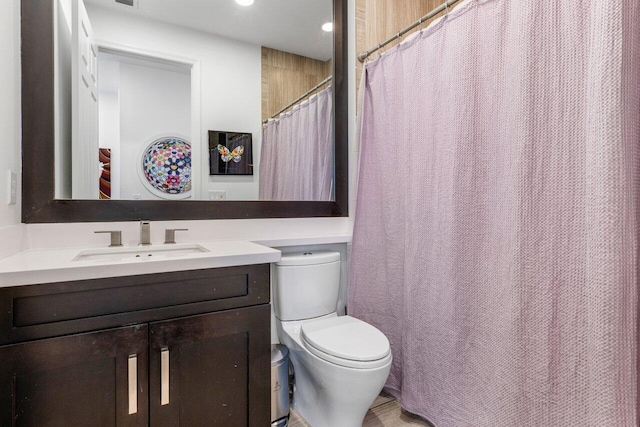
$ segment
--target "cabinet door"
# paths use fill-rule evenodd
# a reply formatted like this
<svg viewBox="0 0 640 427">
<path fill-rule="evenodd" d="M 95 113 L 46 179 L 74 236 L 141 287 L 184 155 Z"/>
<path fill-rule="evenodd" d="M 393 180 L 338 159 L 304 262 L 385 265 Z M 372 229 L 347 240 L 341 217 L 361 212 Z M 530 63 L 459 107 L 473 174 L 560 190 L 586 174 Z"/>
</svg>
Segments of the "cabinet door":
<svg viewBox="0 0 640 427">
<path fill-rule="evenodd" d="M 189 426 L 262 427 L 270 425 L 270 305 L 263 305 L 154 323 L 150 325 L 150 420 L 152 426 Z"/>
<path fill-rule="evenodd" d="M 82 426 L 102 427 L 125 426 L 146 426 L 148 422 L 148 327 L 144 325 L 135 326 L 11 345 L 0 347 L 0 426 L 35 426 L 39 427 Z"/>
</svg>

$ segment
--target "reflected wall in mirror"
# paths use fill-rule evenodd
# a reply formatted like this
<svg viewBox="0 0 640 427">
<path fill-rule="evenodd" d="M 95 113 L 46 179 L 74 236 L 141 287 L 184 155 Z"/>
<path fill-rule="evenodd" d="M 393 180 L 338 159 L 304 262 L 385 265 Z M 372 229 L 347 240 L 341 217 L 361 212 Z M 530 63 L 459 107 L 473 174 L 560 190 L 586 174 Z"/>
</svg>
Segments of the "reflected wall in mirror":
<svg viewBox="0 0 640 427">
<path fill-rule="evenodd" d="M 62 185 L 56 179 L 56 164 L 73 163 L 71 155 L 56 155 L 56 143 L 65 132 L 73 133 L 71 116 L 73 112 L 56 108 L 61 103 L 71 105 L 71 91 L 59 91 L 60 87 L 71 87 L 71 80 L 60 81 L 55 69 L 65 66 L 59 63 L 60 56 L 54 38 L 66 36 L 57 32 L 54 24 L 58 23 L 58 3 L 53 0 L 21 0 L 21 36 L 22 170 L 22 222 L 27 223 L 52 223 L 134 221 L 142 219 L 157 220 L 194 220 L 217 219 L 341 217 L 348 216 L 348 184 L 349 178 L 348 133 L 348 43 L 347 0 L 333 0 L 333 74 L 331 82 L 333 94 L 333 128 L 334 146 L 333 201 L 270 201 L 254 200 L 218 202 L 191 198 L 189 202 L 166 200 L 100 200 L 64 199 L 56 197 L 56 185 Z M 192 106 L 205 110 L 205 103 L 192 102 Z M 242 131 L 234 123 L 223 129 Z M 313 2 L 317 0 L 300 0 L 304 10 L 308 10 L 306 2 Z M 55 125 L 61 122 L 68 126 L 60 128 Z M 70 179 L 71 173 L 61 175 Z M 85 101 L 91 102 L 93 98 L 88 96 Z M 288 17 L 296 19 L 291 12 Z"/>
<path fill-rule="evenodd" d="M 133 7 L 114 0 L 54 0 L 55 181 L 55 199 L 102 199 L 108 174 L 111 200 L 219 200 L 222 193 L 226 200 L 290 200 L 335 201 L 334 98 L 330 78 L 333 74 L 333 34 L 322 30 L 323 23 L 332 22 L 333 0 L 258 0 L 247 8 L 231 0 L 134 0 Z M 224 153 L 210 148 L 209 131 L 225 129 L 250 136 L 251 145 L 244 158 L 251 154 L 251 173 L 209 173 Z M 98 157 L 107 151 L 111 154 L 108 166 Z"/>
</svg>

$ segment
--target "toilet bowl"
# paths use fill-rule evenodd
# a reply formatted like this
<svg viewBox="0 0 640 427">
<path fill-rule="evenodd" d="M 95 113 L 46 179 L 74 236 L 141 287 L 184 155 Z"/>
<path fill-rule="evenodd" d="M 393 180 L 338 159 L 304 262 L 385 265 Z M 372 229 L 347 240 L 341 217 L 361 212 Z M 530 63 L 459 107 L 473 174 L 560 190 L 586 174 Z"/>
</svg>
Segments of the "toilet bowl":
<svg viewBox="0 0 640 427">
<path fill-rule="evenodd" d="M 335 310 L 339 286 L 340 268 L 340 254 L 336 252 L 318 252 L 314 253 L 285 255 L 274 269 L 274 305 L 278 337 L 282 343 L 288 347 L 295 374 L 293 405 L 300 415 L 313 427 L 360 427 L 368 409 L 383 388 L 390 370 L 392 358 L 388 339 L 379 330 L 365 322 L 349 316 L 338 316 Z"/>
</svg>

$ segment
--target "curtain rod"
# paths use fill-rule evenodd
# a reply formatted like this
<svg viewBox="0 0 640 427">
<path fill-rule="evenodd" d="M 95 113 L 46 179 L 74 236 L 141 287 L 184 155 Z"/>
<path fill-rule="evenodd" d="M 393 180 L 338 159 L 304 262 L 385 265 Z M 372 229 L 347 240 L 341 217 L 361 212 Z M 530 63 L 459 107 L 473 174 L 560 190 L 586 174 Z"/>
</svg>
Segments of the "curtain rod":
<svg viewBox="0 0 640 427">
<path fill-rule="evenodd" d="M 447 1 L 431 11 L 417 21 L 388 39 L 383 42 L 379 44 L 375 47 L 365 52 L 360 53 L 358 56 L 359 61 L 363 62 L 372 54 L 381 49 L 390 43 L 400 38 L 405 34 L 422 24 L 424 22 L 432 18 L 442 11 L 447 10 L 451 6 L 458 2 L 460 0 L 449 0 Z"/>
<path fill-rule="evenodd" d="M 300 101 L 301 101 L 309 95 L 333 79 L 331 75 L 311 89 L 295 100 L 289 104 L 267 119 L 262 122 L 265 124 L 271 119 L 276 117 L 280 114 L 288 109 L 293 106 Z"/>
</svg>

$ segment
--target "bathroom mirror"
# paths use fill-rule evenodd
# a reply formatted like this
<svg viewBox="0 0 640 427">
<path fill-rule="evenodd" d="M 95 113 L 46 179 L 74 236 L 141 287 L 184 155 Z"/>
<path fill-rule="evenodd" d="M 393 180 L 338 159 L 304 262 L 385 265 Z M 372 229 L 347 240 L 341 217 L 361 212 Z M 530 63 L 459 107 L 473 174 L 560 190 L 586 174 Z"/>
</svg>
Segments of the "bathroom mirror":
<svg viewBox="0 0 640 427">
<path fill-rule="evenodd" d="M 186 126 L 194 132 L 186 137 L 184 132 L 163 129 L 145 138 L 139 137 L 143 145 L 136 156 L 143 157 L 143 150 L 152 146 L 158 138 L 175 138 L 189 142 L 195 141 L 199 148 L 200 183 L 197 197 L 175 198 L 149 198 L 142 190 L 131 193 L 127 200 L 97 200 L 92 197 L 75 197 L 61 190 L 59 162 L 65 155 L 55 151 L 61 128 L 55 125 L 69 120 L 55 108 L 61 101 L 56 69 L 59 65 L 59 34 L 55 30 L 59 18 L 58 3 L 51 0 L 22 0 L 23 214 L 23 222 L 77 222 L 100 221 L 197 219 L 346 216 L 348 195 L 347 184 L 347 103 L 346 62 L 346 1 L 338 0 L 332 2 L 334 30 L 333 34 L 332 83 L 334 157 L 331 199 L 304 201 L 260 201 L 250 196 L 236 200 L 236 189 L 227 190 L 226 201 L 208 201 L 220 194 L 222 184 L 229 183 L 257 187 L 258 173 L 248 174 L 209 175 L 210 157 L 208 130 L 252 134 L 253 167 L 259 162 L 262 124 L 265 112 L 265 97 L 255 100 L 242 95 L 238 101 L 227 95 L 214 99 L 191 90 L 191 105 L 201 105 L 200 126 Z M 208 81 L 202 74 L 207 71 L 204 61 L 186 49 L 181 55 L 161 46 L 142 46 L 142 42 L 98 38 L 96 60 L 118 56 L 118 62 L 144 72 L 142 61 L 155 62 L 159 74 L 171 72 L 173 76 L 188 75 L 201 83 Z M 245 41 L 239 42 L 228 34 L 228 42 L 253 49 L 261 57 L 253 61 L 261 66 L 261 71 L 241 72 L 244 68 L 220 55 L 217 67 L 239 77 L 237 82 L 225 81 L 229 87 L 231 83 L 252 87 L 254 92 L 265 92 L 264 81 L 241 81 L 246 74 L 264 77 L 265 48 Z M 223 105 L 217 111 L 237 111 L 250 104 L 245 115 L 251 116 L 251 124 L 241 115 L 208 114 L 204 108 L 213 103 Z M 103 0 L 86 0 L 88 12 L 101 7 L 105 15 L 120 13 L 102 5 L 94 6 Z M 94 156 L 105 165 L 113 151 L 100 149 Z M 240 149 L 236 149 L 226 158 L 241 161 Z M 96 27 L 105 29 L 104 16 L 95 19 Z M 134 1 L 134 7 L 142 7 L 145 0 Z M 285 48 L 273 45 L 276 52 L 285 52 Z M 105 131 L 112 132 L 116 126 L 106 126 Z M 196 73 L 189 69 L 189 64 L 198 68 Z M 240 106 L 230 106 L 229 101 L 238 102 Z M 257 26 L 246 15 L 242 18 Z M 170 4 L 173 0 L 155 1 Z M 296 22 L 296 15 L 291 15 L 290 19 Z M 224 0 L 237 6 L 234 0 Z M 135 156 L 126 153 L 126 158 Z M 226 152 L 218 151 L 223 157 Z M 124 25 L 124 18 L 118 22 Z M 181 6 L 188 4 L 180 1 Z"/>
</svg>

